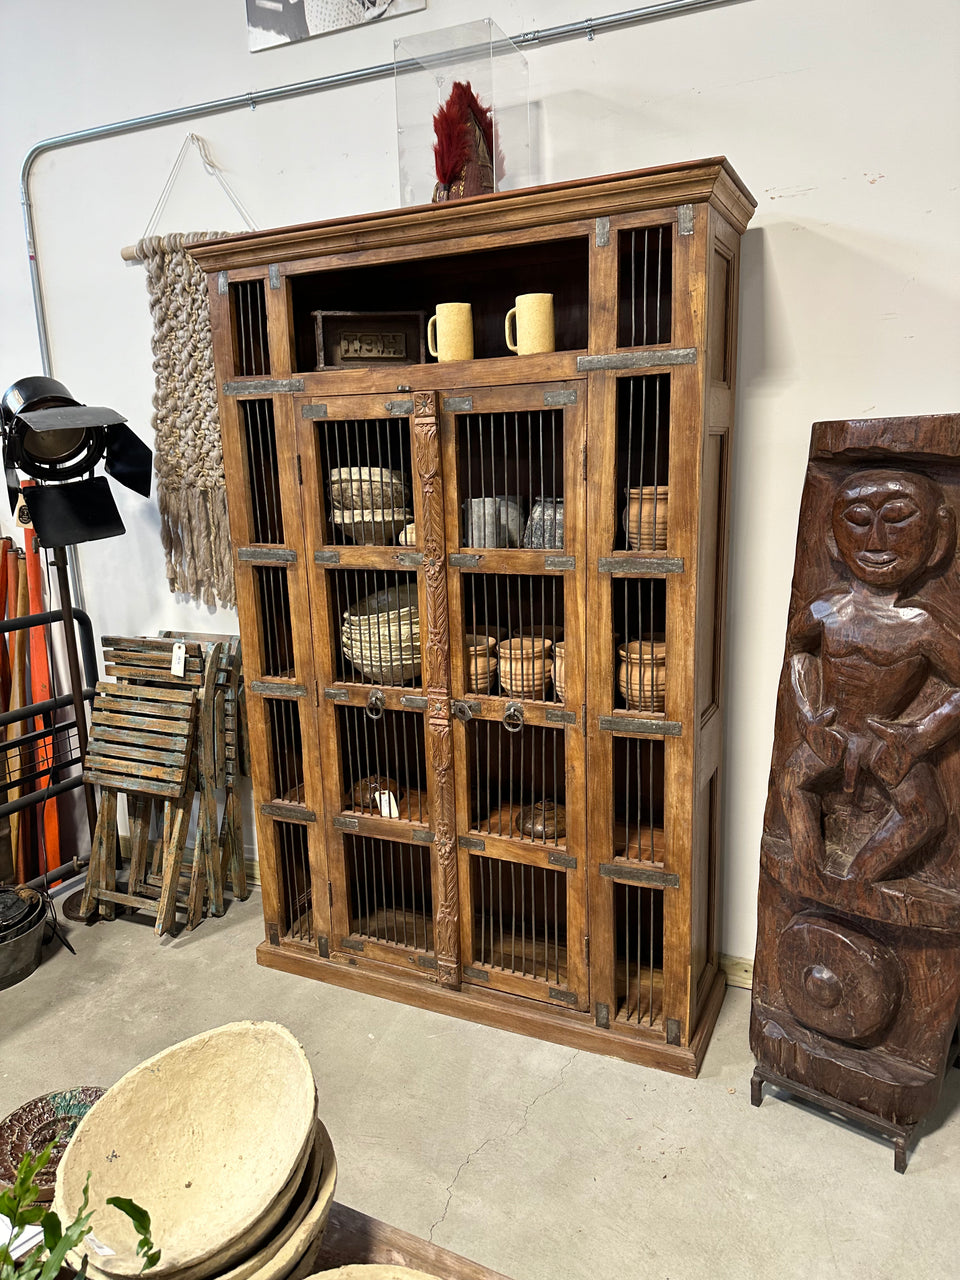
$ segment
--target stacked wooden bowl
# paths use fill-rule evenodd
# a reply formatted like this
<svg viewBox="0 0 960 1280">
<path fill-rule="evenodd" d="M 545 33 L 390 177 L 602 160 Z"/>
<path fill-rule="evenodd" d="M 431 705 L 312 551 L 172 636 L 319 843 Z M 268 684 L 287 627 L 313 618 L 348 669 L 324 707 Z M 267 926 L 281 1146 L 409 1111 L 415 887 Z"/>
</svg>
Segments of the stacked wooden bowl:
<svg viewBox="0 0 960 1280">
<path fill-rule="evenodd" d="M 481 633 L 466 633 L 463 652 L 466 687 L 469 692 L 488 693 L 496 677 L 498 662 L 495 652 L 497 645 L 496 635 Z"/>
<path fill-rule="evenodd" d="M 548 696 L 552 685 L 553 661 L 549 654 L 552 647 L 552 641 L 542 636 L 531 636 L 503 641 L 498 646 L 500 683 L 505 694 L 516 698 L 542 700 Z"/>
<path fill-rule="evenodd" d="M 344 657 L 367 678 L 379 684 L 400 685 L 419 677 L 421 669 L 420 632 L 417 589 L 415 583 L 372 594 L 343 614 L 341 644 Z"/>
<path fill-rule="evenodd" d="M 666 644 L 661 637 L 656 639 L 631 641 L 619 647 L 618 687 L 628 708 L 663 713 L 665 705 L 666 673 L 665 668 Z"/>
<path fill-rule="evenodd" d="M 629 549 L 644 552 L 663 550 L 667 548 L 669 485 L 648 486 L 626 489 L 627 503 L 624 520 Z"/>
<path fill-rule="evenodd" d="M 402 473 L 378 467 L 343 467 L 330 470 L 331 517 L 333 522 L 347 538 L 360 545 L 375 545 L 394 544 L 412 518 L 409 502 L 409 493 Z"/>
<path fill-rule="evenodd" d="M 304 1051 L 289 1032 L 273 1023 L 242 1022 L 227 1025 L 182 1042 L 135 1067 L 100 1098 L 80 1122 L 58 1166 L 53 1206 L 63 1221 L 72 1221 L 82 1202 L 88 1172 L 93 1231 L 67 1259 L 77 1270 L 85 1260 L 91 1280 L 117 1280 L 138 1275 L 143 1261 L 136 1253 L 138 1234 L 127 1217 L 105 1202 L 112 1196 L 130 1197 L 150 1214 L 152 1238 L 162 1257 L 151 1275 L 168 1280 L 282 1280 L 311 1264 L 332 1204 L 338 1169 L 330 1138 L 316 1113 L 316 1085 Z"/>
</svg>

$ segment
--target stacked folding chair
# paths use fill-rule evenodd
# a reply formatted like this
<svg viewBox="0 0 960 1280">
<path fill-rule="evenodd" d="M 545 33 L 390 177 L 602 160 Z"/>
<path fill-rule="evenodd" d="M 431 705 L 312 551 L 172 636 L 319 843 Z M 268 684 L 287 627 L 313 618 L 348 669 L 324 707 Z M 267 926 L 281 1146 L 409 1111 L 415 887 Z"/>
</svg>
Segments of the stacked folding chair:
<svg viewBox="0 0 960 1280">
<path fill-rule="evenodd" d="M 80 912 L 87 919 L 97 911 L 111 919 L 118 904 L 157 914 L 155 929 L 160 936 L 173 928 L 178 910 L 185 912 L 187 929 L 197 926 L 206 908 L 216 916 L 224 912 L 224 883 L 229 875 L 237 897 L 247 897 L 240 809 L 235 787 L 241 764 L 242 712 L 239 640 L 235 637 L 163 637 L 155 638 L 103 638 L 106 673 L 115 679 L 98 683 L 83 778 L 101 787 L 100 809 Z M 126 886 L 117 889 L 117 797 L 125 794 L 130 833 L 130 863 Z M 189 869 L 185 867 L 186 841 L 195 798 L 198 802 L 195 844 Z M 154 809 L 163 806 L 160 836 L 151 853 L 150 830 Z M 217 828 L 217 788 L 225 792 L 223 819 Z"/>
</svg>

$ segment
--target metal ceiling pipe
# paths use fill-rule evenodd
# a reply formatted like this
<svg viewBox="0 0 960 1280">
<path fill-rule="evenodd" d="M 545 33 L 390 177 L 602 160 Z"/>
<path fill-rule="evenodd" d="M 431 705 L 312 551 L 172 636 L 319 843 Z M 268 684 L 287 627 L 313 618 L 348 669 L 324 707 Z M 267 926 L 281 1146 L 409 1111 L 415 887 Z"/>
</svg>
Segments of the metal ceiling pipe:
<svg viewBox="0 0 960 1280">
<path fill-rule="evenodd" d="M 272 88 L 254 91 L 63 134 L 38 142 L 28 151 L 21 168 L 20 189 L 29 266 L 43 373 L 52 376 L 47 323 L 36 241 L 36 230 L 30 194 L 30 178 L 34 163 L 43 154 L 61 148 L 243 108 L 255 108 L 259 105 L 392 76 L 397 71 L 414 70 L 418 64 L 415 58 L 397 62 L 389 62 Z M 592 40 L 599 33 L 683 12 L 696 11 L 744 1 L 740 0 L 660 0 L 653 3 L 607 15 L 523 33 L 510 38 L 514 45 L 526 47 L 582 37 Z"/>
<path fill-rule="evenodd" d="M 245 108 L 254 109 L 259 105 L 392 76 L 397 71 L 412 71 L 419 65 L 416 59 L 389 62 L 272 88 L 254 91 L 63 134 L 38 142 L 28 151 L 21 168 L 20 191 L 31 285 L 43 374 L 53 376 L 49 345 L 49 334 L 36 239 L 36 229 L 30 192 L 30 178 L 34 163 L 42 154 L 65 147 Z M 740 0 L 659 0 L 653 3 L 615 13 L 519 34 L 509 39 L 516 46 L 527 47 L 582 37 L 592 40 L 599 33 L 683 12 L 696 11 L 744 2 Z M 77 549 L 71 546 L 67 551 L 70 580 L 74 601 L 82 606 L 83 596 Z"/>
</svg>

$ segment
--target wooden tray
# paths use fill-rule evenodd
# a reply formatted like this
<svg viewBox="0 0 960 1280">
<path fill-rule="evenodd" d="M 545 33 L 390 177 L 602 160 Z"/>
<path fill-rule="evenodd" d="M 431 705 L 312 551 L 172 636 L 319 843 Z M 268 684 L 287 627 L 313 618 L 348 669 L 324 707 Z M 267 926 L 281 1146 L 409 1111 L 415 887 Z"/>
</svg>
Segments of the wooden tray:
<svg viewBox="0 0 960 1280">
<path fill-rule="evenodd" d="M 510 1280 L 503 1275 L 374 1218 L 334 1201 L 326 1229 L 318 1251 L 311 1260 L 313 1274 L 353 1263 L 374 1264 L 391 1264 L 425 1272 L 442 1280 Z"/>
</svg>

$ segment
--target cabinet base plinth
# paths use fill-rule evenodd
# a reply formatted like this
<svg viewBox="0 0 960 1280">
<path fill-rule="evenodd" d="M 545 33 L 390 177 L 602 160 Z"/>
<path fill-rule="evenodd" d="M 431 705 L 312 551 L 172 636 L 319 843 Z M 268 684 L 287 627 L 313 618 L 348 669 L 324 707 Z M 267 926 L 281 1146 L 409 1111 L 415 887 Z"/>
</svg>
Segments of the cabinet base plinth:
<svg viewBox="0 0 960 1280">
<path fill-rule="evenodd" d="M 471 989 L 451 990 L 402 972 L 390 973 L 335 963 L 289 947 L 262 942 L 256 952 L 259 965 L 508 1031 L 690 1077 L 697 1076 L 726 991 L 724 972 L 719 971 L 704 1003 L 694 1036 L 687 1045 L 672 1045 L 614 1024 L 608 1029 L 598 1028 L 591 1014 L 536 1004 L 530 1000 L 497 992 Z"/>
</svg>

